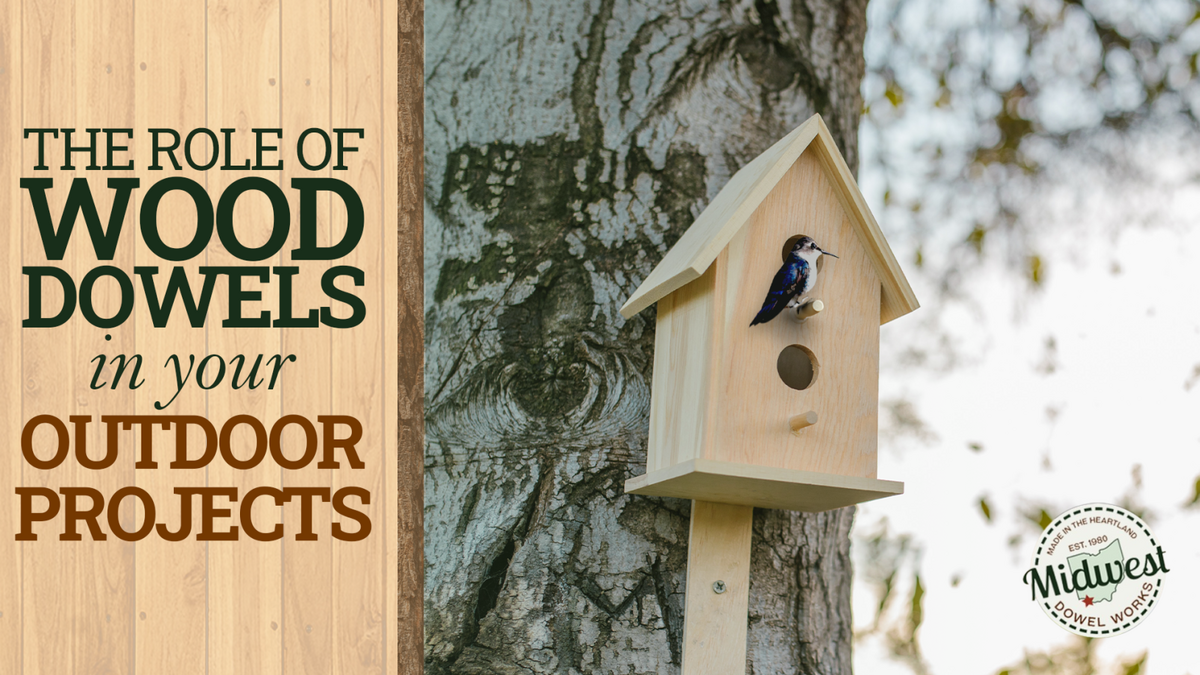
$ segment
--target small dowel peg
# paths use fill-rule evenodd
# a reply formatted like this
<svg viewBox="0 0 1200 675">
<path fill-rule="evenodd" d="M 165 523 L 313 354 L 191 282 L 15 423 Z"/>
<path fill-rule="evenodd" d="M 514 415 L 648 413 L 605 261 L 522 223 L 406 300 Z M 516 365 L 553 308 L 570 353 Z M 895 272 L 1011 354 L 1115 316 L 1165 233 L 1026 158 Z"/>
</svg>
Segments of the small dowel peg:
<svg viewBox="0 0 1200 675">
<path fill-rule="evenodd" d="M 803 320 L 811 317 L 822 311 L 826 307 L 821 299 L 816 299 L 799 306 L 795 310 L 795 317 L 800 320 Z"/>
<path fill-rule="evenodd" d="M 793 434 L 797 434 L 803 429 L 816 423 L 818 418 L 816 411 L 808 411 L 808 412 L 794 416 L 789 419 L 789 425 Z"/>
</svg>

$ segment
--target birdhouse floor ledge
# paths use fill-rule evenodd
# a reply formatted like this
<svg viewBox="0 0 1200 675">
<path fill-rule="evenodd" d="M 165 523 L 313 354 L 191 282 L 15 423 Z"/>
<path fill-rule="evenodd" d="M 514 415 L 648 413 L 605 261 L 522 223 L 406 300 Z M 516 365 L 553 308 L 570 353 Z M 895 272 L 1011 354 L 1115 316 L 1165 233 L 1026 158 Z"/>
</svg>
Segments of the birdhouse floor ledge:
<svg viewBox="0 0 1200 675">
<path fill-rule="evenodd" d="M 814 512 L 826 511 L 904 493 L 902 482 L 775 468 L 705 459 L 694 459 L 673 466 L 629 479 L 625 485 L 625 491 L 630 494 L 681 498 L 775 509 Z"/>
</svg>

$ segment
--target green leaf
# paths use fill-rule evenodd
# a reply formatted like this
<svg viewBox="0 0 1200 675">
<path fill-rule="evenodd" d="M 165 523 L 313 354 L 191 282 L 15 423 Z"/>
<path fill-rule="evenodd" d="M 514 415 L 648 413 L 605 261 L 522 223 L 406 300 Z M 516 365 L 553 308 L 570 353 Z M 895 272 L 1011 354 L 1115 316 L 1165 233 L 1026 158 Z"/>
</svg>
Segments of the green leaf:
<svg viewBox="0 0 1200 675">
<path fill-rule="evenodd" d="M 979 507 L 984 517 L 988 522 L 992 521 L 991 509 L 986 497 L 981 497 L 979 500 Z"/>
<path fill-rule="evenodd" d="M 1186 507 L 1195 506 L 1200 500 L 1200 475 L 1195 480 L 1193 491 L 1193 495 L 1185 506 Z"/>
<path fill-rule="evenodd" d="M 923 597 L 925 593 L 921 579 L 920 574 L 918 573 L 914 575 L 914 585 L 910 613 L 911 634 L 915 636 L 916 633 L 923 621 Z"/>
<path fill-rule="evenodd" d="M 1124 675 L 1141 675 L 1148 653 L 1149 652 L 1143 652 L 1136 662 L 1134 662 L 1123 664 L 1124 672 L 1123 670 Z"/>
<path fill-rule="evenodd" d="M 1039 530 L 1043 530 L 1052 522 L 1053 518 L 1044 508 L 1041 508 L 1036 510 L 1032 510 L 1025 513 L 1025 516 L 1028 520 L 1037 525 Z"/>
<path fill-rule="evenodd" d="M 886 609 L 894 587 L 895 577 L 898 570 L 893 568 L 884 580 L 880 597 L 876 612 L 876 620 L 878 621 Z"/>
<path fill-rule="evenodd" d="M 967 242 L 973 246 L 977 254 L 982 254 L 984 242 L 987 232 L 986 228 L 978 224 L 977 224 L 967 237 Z"/>
<path fill-rule="evenodd" d="M 1034 285 L 1041 285 L 1044 279 L 1044 265 L 1041 257 L 1037 255 L 1030 256 L 1028 264 L 1030 279 Z"/>
</svg>

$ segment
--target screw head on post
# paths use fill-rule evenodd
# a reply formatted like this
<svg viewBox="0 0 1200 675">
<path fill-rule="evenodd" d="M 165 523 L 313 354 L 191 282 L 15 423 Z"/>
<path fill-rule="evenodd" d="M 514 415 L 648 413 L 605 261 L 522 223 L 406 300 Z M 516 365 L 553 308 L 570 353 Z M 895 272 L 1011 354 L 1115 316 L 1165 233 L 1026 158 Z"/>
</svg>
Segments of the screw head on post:
<svg viewBox="0 0 1200 675">
<path fill-rule="evenodd" d="M 723 594 L 726 590 L 726 583 L 722 580 L 717 580 L 712 584 L 713 591 L 717 594 Z"/>
</svg>

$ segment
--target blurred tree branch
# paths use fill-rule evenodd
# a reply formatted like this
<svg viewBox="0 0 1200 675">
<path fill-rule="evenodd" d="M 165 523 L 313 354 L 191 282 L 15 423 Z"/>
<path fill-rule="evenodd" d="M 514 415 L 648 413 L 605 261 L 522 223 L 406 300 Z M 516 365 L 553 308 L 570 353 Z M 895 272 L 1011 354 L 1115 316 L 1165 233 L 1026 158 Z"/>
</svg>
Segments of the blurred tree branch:
<svg viewBox="0 0 1200 675">
<path fill-rule="evenodd" d="M 1034 288 L 1045 281 L 1045 257 L 1039 253 L 1037 230 L 1051 224 L 1035 212 L 1038 197 L 1071 181 L 1054 167 L 1071 158 L 1112 180 L 1136 180 L 1129 144 L 1147 133 L 1193 134 L 1198 130 L 1200 87 L 1196 77 L 1200 35 L 1200 3 L 1190 0 L 968 0 L 951 4 L 921 0 L 885 0 L 874 5 L 867 46 L 868 72 L 864 85 L 864 167 L 880 180 L 891 229 L 912 234 L 914 252 L 911 261 L 935 279 L 941 292 L 952 296 L 964 271 L 994 251 Z M 1086 189 L 1101 176 L 1075 176 Z"/>
</svg>

